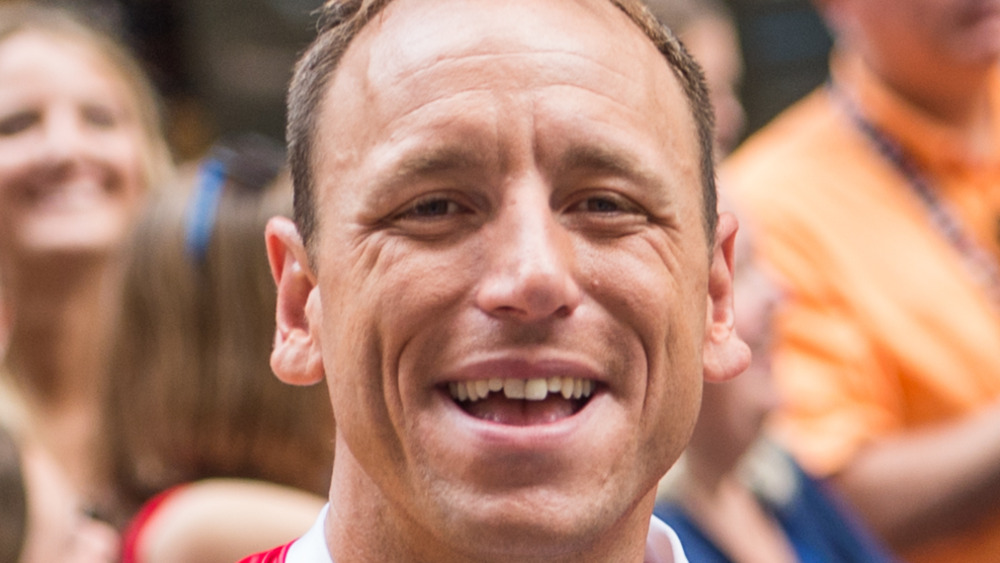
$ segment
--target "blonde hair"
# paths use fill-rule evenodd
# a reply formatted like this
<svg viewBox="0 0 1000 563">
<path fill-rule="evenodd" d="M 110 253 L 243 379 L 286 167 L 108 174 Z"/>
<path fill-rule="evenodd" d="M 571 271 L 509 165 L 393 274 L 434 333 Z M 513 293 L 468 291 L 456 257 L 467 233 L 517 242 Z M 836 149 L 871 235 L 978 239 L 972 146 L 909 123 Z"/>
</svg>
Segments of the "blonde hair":
<svg viewBox="0 0 1000 563">
<path fill-rule="evenodd" d="M 138 59 L 116 38 L 83 19 L 82 15 L 64 9 L 23 2 L 0 3 L 0 44 L 16 34 L 31 32 L 41 33 L 88 48 L 105 60 L 122 81 L 128 92 L 143 134 L 144 150 L 142 150 L 144 185 L 147 189 L 157 187 L 173 180 L 174 163 L 163 132 L 160 100 L 152 84 Z"/>
<path fill-rule="evenodd" d="M 210 477 L 233 477 L 262 479 L 326 495 L 332 463 L 334 425 L 325 383 L 308 389 L 280 384 L 268 366 L 274 332 L 275 290 L 267 262 L 263 233 L 267 219 L 276 214 L 289 215 L 291 204 L 290 182 L 285 174 L 269 189 L 247 189 L 229 176 L 221 187 L 210 236 L 200 257 L 192 255 L 187 233 L 191 212 L 190 190 L 172 189 L 158 192 L 137 226 L 124 269 L 122 310 L 112 333 L 104 439 L 108 440 L 108 461 L 113 485 L 117 487 L 123 517 L 153 495 L 174 485 Z"/>
</svg>

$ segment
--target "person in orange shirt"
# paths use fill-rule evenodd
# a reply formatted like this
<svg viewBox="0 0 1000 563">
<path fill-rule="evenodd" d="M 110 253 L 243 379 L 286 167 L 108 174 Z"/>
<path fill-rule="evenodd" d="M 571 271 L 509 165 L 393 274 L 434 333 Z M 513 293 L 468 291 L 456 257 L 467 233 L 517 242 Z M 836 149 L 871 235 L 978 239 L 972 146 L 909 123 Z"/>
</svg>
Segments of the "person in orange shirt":
<svg viewBox="0 0 1000 563">
<path fill-rule="evenodd" d="M 783 277 L 789 299 L 779 316 L 775 373 L 786 400 L 774 428 L 810 472 L 833 478 L 881 533 L 910 561 L 1000 561 L 1000 332 L 1000 282 L 998 278 L 1000 206 L 1000 3 L 927 0 L 819 0 L 817 4 L 836 36 L 830 82 L 788 110 L 742 145 L 722 167 L 721 182 L 761 229 L 760 253 Z"/>
</svg>

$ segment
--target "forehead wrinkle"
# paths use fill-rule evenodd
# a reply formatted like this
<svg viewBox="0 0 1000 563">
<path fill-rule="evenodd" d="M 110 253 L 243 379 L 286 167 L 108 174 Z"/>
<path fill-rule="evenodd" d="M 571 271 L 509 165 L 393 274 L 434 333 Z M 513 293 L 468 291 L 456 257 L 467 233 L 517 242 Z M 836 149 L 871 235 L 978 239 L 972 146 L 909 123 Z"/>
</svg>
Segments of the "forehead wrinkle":
<svg viewBox="0 0 1000 563">
<path fill-rule="evenodd" d="M 585 69 L 578 65 L 567 66 L 564 60 L 542 66 L 529 78 L 518 84 L 511 84 L 511 75 L 502 71 L 502 65 L 492 65 L 486 62 L 506 55 L 491 55 L 457 56 L 440 59 L 431 66 L 412 70 L 398 80 L 387 78 L 382 81 L 391 83 L 382 89 L 376 85 L 377 79 L 369 74 L 366 92 L 370 94 L 367 104 L 396 106 L 395 113 L 384 126 L 388 127 L 400 120 L 410 119 L 424 109 L 470 95 L 486 95 L 509 100 L 519 98 L 533 104 L 529 99 L 538 99 L 548 91 L 564 88 L 581 90 L 609 102 L 619 109 L 638 116 L 645 122 L 646 107 L 658 108 L 654 112 L 659 113 L 664 97 L 657 94 L 664 89 L 679 90 L 665 61 L 660 75 L 644 70 L 637 76 L 603 64 L 596 60 L 576 53 L 560 51 L 546 51 L 547 55 L 567 55 L 600 68 L 603 72 L 596 75 L 591 68 Z M 615 94 L 607 93 L 603 85 L 610 81 L 609 75 L 620 77 L 630 95 L 630 101 L 622 102 L 622 90 Z M 399 97 L 416 97 L 408 107 L 398 107 Z M 440 67 L 452 62 L 459 67 L 451 71 Z M 518 64 L 515 59 L 508 66 L 524 69 L 526 65 Z M 440 76 L 425 76 L 437 70 Z M 463 120 L 463 115 L 454 115 L 454 119 Z M 524 58 L 534 58 L 531 54 L 525 53 Z"/>
<path fill-rule="evenodd" d="M 414 72 L 420 72 L 419 68 L 399 74 L 399 68 L 433 65 L 455 58 L 486 56 L 550 54 L 554 53 L 587 58 L 592 62 L 618 74 L 623 63 L 631 61 L 633 69 L 644 70 L 647 65 L 639 63 L 648 52 L 658 53 L 656 46 L 622 10 L 607 0 L 558 2 L 538 9 L 530 2 L 511 2 L 499 4 L 484 0 L 477 9 L 474 1 L 467 2 L 468 10 L 456 9 L 443 3 L 417 2 L 393 2 L 381 13 L 376 25 L 370 25 L 361 33 L 367 35 L 371 54 L 370 61 L 379 60 L 372 68 L 386 70 L 403 78 Z M 471 24 L 465 16 L 469 10 L 482 14 L 505 13 L 507 5 L 522 13 L 515 23 L 502 17 L 490 19 L 489 23 L 479 20 Z M 424 25 L 411 25 L 415 18 L 419 18 Z M 572 26 L 557 25 L 567 20 L 572 21 Z M 410 14 L 409 20 L 400 16 L 401 11 Z M 598 58 L 608 59 L 606 64 L 601 63 Z"/>
<path fill-rule="evenodd" d="M 600 93 L 601 86 L 611 81 L 627 84 L 636 91 L 647 92 L 654 91 L 659 81 L 648 65 L 633 65 L 625 70 L 583 53 L 556 49 L 540 50 L 527 48 L 494 53 L 467 52 L 458 54 L 441 54 L 428 61 L 403 60 L 371 56 L 365 76 L 365 91 L 374 99 L 391 100 L 401 91 L 409 93 L 422 92 L 426 94 L 424 103 L 402 110 L 407 113 L 429 103 L 447 88 L 451 88 L 454 95 L 462 92 L 498 90 L 529 89 L 562 85 L 579 87 L 614 101 L 620 101 L 610 95 Z M 528 78 L 522 72 L 517 75 L 519 82 L 512 82 L 514 75 L 505 70 L 509 68 L 524 69 L 535 68 Z M 664 59 L 663 70 L 670 70 Z"/>
<path fill-rule="evenodd" d="M 577 51 L 565 49 L 541 49 L 525 46 L 515 49 L 498 49 L 503 45 L 492 46 L 488 44 L 475 49 L 469 49 L 462 53 L 454 54 L 439 54 L 426 64 L 394 73 L 392 78 L 399 82 L 420 79 L 424 73 L 433 72 L 443 65 L 454 63 L 458 65 L 465 63 L 485 71 L 496 67 L 488 64 L 495 60 L 511 59 L 511 64 L 523 69 L 523 59 L 552 58 L 557 60 L 557 64 L 545 67 L 575 75 L 579 74 L 567 69 L 563 57 L 578 59 L 586 63 L 596 65 L 605 71 L 626 79 L 630 82 L 638 81 L 618 67 L 607 64 L 598 58 Z M 637 69 L 641 69 L 644 78 L 647 74 L 643 65 L 633 65 Z M 504 83 L 509 83 L 510 77 L 503 74 Z M 481 48 L 491 52 L 478 52 Z M 385 69 L 388 65 L 382 65 L 381 69 Z M 405 66 L 405 63 L 396 66 Z"/>
</svg>

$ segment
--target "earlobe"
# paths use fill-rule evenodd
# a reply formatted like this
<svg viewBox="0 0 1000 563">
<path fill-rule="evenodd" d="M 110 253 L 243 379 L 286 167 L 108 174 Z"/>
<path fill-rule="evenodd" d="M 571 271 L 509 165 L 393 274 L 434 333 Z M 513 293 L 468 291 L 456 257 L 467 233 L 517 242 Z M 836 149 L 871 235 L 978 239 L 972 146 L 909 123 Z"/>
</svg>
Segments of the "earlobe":
<svg viewBox="0 0 1000 563">
<path fill-rule="evenodd" d="M 736 335 L 733 296 L 733 280 L 734 246 L 738 224 L 734 215 L 727 212 L 720 213 L 709 276 L 705 342 L 703 354 L 704 376 L 707 381 L 721 382 L 737 375 L 746 369 L 750 361 L 750 348 Z"/>
<path fill-rule="evenodd" d="M 277 287 L 276 328 L 274 347 L 271 356 L 271 368 L 281 381 L 295 385 L 310 385 L 322 380 L 325 372 L 319 348 L 319 322 L 310 322 L 310 311 L 316 313 L 321 309 L 320 298 L 315 277 L 309 266 L 305 249 L 294 223 L 283 217 L 274 217 L 268 223 L 265 234 L 268 257 L 272 274 Z"/>
</svg>

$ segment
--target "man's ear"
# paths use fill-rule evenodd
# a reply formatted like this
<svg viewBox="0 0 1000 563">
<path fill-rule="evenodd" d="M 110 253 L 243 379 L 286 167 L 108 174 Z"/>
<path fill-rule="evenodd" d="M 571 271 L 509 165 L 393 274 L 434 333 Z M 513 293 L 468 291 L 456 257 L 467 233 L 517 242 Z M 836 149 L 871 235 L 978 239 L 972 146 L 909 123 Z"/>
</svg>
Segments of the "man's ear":
<svg viewBox="0 0 1000 563">
<path fill-rule="evenodd" d="M 320 297 L 315 276 L 311 270 L 303 243 L 293 222 L 284 217 L 274 217 L 268 222 L 265 233 L 267 252 L 272 274 L 277 287 L 276 330 L 274 345 L 270 361 L 271 368 L 281 381 L 295 385 L 310 385 L 322 380 L 325 372 L 320 351 L 319 316 L 321 309 Z"/>
<path fill-rule="evenodd" d="M 735 376 L 746 369 L 750 361 L 750 348 L 736 335 L 733 296 L 733 283 L 734 245 L 738 225 L 736 217 L 732 213 L 722 212 L 719 217 L 709 276 L 705 340 L 703 352 L 704 376 L 707 381 L 720 382 Z"/>
</svg>

